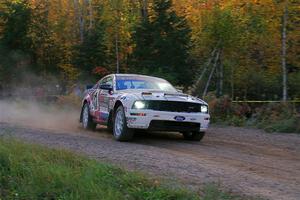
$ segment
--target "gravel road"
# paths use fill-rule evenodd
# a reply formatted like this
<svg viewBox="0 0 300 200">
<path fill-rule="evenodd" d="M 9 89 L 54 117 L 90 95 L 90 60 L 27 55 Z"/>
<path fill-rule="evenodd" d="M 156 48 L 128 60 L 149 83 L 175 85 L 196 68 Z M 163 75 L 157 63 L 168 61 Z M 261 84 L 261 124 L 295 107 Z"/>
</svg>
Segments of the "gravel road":
<svg viewBox="0 0 300 200">
<path fill-rule="evenodd" d="M 217 183 L 223 188 L 232 192 L 244 195 L 257 196 L 268 199 L 293 200 L 300 200 L 300 135 L 294 134 L 267 134 L 262 131 L 253 129 L 226 127 L 213 127 L 209 129 L 205 138 L 200 142 L 195 142 L 183 141 L 181 134 L 149 133 L 139 133 L 131 143 L 123 143 L 114 141 L 109 133 L 103 128 L 98 128 L 96 132 L 90 132 L 84 131 L 79 128 L 76 131 L 50 130 L 17 126 L 6 123 L 0 123 L 0 135 L 12 136 L 27 141 L 57 148 L 61 148 L 82 153 L 96 159 L 107 161 L 111 163 L 116 164 L 130 170 L 138 170 L 155 177 L 162 177 L 180 183 L 197 190 L 204 184 L 211 183 Z"/>
</svg>

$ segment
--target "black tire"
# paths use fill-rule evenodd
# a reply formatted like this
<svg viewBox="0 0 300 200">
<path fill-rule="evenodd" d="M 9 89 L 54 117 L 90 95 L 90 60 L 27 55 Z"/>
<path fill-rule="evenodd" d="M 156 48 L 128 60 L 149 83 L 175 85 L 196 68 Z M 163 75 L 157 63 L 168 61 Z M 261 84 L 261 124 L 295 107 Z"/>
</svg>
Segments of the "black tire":
<svg viewBox="0 0 300 200">
<path fill-rule="evenodd" d="M 131 140 L 134 134 L 134 132 L 133 130 L 128 128 L 127 125 L 124 109 L 122 105 L 120 105 L 116 110 L 113 116 L 114 117 L 113 122 L 113 132 L 114 138 L 118 141 L 127 141 Z"/>
<path fill-rule="evenodd" d="M 89 106 L 87 103 L 85 103 L 82 110 L 82 127 L 87 130 L 95 130 L 97 125 L 93 120 L 92 116 L 90 115 Z M 86 117 L 88 118 L 85 118 Z"/>
<path fill-rule="evenodd" d="M 186 132 L 182 133 L 184 137 L 185 140 L 196 141 L 201 141 L 205 135 L 205 132 Z"/>
<path fill-rule="evenodd" d="M 113 115 L 114 114 L 110 113 L 109 118 L 107 124 L 107 128 L 109 132 L 113 133 Z"/>
</svg>

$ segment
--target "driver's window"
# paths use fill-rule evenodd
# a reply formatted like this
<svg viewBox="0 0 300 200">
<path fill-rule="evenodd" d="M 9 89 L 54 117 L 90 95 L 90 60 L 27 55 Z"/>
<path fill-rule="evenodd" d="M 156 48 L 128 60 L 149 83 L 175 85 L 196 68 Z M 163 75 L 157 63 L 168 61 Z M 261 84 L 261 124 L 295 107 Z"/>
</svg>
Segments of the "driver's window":
<svg viewBox="0 0 300 200">
<path fill-rule="evenodd" d="M 99 83 L 99 87 L 100 89 L 100 85 L 105 85 L 103 84 L 108 85 L 114 86 L 113 85 L 113 77 L 111 76 L 107 77 L 106 77 L 102 79 Z"/>
<path fill-rule="evenodd" d="M 104 81 L 108 78 L 103 78 L 105 79 L 100 80 L 98 86 L 99 89 L 100 87 L 100 85 L 104 84 Z"/>
<path fill-rule="evenodd" d="M 104 85 L 103 84 L 107 85 L 111 85 L 112 86 L 113 84 L 113 80 L 111 76 L 110 77 L 104 78 L 100 83 L 100 85 Z"/>
</svg>

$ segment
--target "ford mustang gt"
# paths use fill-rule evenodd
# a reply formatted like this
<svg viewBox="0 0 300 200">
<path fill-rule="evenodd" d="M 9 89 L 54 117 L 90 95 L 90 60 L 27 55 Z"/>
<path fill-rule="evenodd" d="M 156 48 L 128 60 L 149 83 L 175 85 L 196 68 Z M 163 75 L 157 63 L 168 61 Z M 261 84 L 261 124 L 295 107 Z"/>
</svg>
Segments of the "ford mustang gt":
<svg viewBox="0 0 300 200">
<path fill-rule="evenodd" d="M 139 129 L 154 131 L 165 131 L 178 132 L 182 133 L 185 139 L 200 141 L 204 136 L 209 124 L 210 118 L 207 103 L 200 99 L 183 93 L 174 88 L 169 82 L 163 79 L 149 76 L 130 74 L 111 74 L 103 78 L 92 87 L 85 92 L 85 96 L 82 102 L 82 107 L 80 117 L 80 121 L 84 129 L 95 129 L 97 124 L 106 125 L 113 133 L 115 139 L 119 141 L 127 141 L 133 138 L 134 130 Z"/>
</svg>

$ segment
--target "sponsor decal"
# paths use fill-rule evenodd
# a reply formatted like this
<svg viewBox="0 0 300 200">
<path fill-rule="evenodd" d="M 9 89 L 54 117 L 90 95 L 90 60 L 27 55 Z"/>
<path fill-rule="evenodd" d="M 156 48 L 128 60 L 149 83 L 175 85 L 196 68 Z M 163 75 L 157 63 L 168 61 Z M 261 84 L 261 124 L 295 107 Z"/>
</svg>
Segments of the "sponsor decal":
<svg viewBox="0 0 300 200">
<path fill-rule="evenodd" d="M 127 117 L 127 123 L 131 123 L 130 124 L 136 121 L 136 118 L 134 117 Z"/>
<path fill-rule="evenodd" d="M 186 118 L 183 116 L 176 116 L 173 118 L 177 121 L 184 121 Z"/>
</svg>

